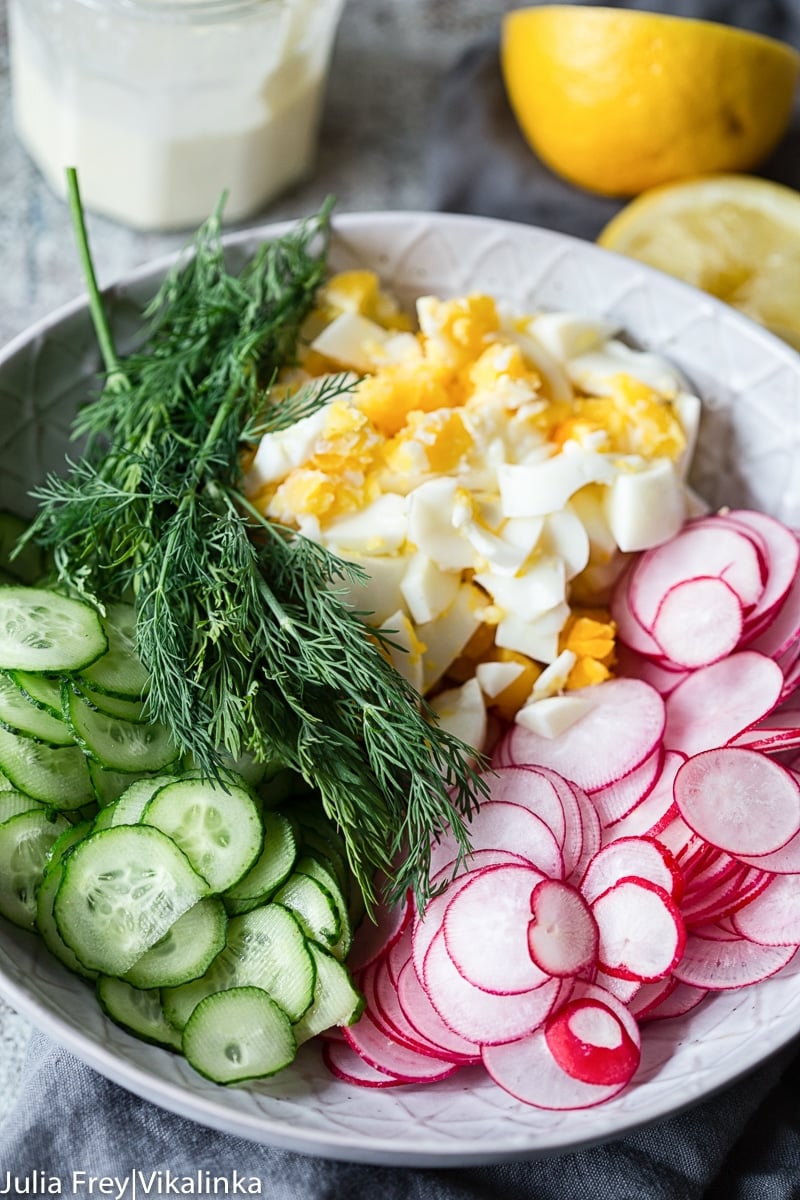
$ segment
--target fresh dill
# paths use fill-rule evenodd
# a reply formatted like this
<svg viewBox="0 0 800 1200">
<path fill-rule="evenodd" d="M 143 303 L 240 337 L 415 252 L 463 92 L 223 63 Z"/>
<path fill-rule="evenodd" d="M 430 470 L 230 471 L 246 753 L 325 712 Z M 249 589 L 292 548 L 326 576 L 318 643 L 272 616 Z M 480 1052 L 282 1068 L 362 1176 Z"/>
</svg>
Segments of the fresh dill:
<svg viewBox="0 0 800 1200">
<path fill-rule="evenodd" d="M 131 596 L 136 604 L 138 652 L 150 675 L 149 709 L 205 774 L 220 772 L 222 750 L 236 758 L 246 751 L 265 762 L 278 757 L 311 782 L 346 841 L 351 868 L 369 906 L 375 899 L 372 880 L 379 869 L 390 879 L 392 900 L 411 886 L 421 904 L 429 897 L 430 840 L 450 828 L 467 851 L 467 824 L 482 788 L 467 747 L 436 724 L 429 708 L 389 663 L 378 636 L 341 599 L 340 588 L 364 577 L 359 569 L 257 511 L 242 493 L 242 454 L 247 442 L 269 429 L 282 428 L 353 384 L 345 375 L 289 397 L 273 386 L 279 370 L 294 361 L 302 326 L 326 273 L 331 203 L 286 236 L 265 243 L 237 274 L 228 267 L 221 238 L 221 209 L 211 215 L 145 311 L 143 348 L 118 358 L 92 265 L 75 173 L 68 186 L 107 381 L 99 395 L 79 411 L 73 432 L 85 442 L 84 456 L 33 492 L 40 506 L 30 536 L 52 552 L 61 582 L 100 603 Z"/>
</svg>

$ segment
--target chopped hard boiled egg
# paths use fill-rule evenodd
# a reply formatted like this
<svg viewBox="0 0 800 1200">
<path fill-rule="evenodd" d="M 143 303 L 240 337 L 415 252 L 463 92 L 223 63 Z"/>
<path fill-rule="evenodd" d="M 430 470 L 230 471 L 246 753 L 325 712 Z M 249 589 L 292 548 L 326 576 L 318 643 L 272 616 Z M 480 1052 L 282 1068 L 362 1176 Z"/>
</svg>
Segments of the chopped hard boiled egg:
<svg viewBox="0 0 800 1200">
<path fill-rule="evenodd" d="M 629 553 L 672 537 L 690 509 L 685 477 L 697 433 L 700 402 L 666 359 L 629 347 L 605 321 L 569 313 L 511 313 L 482 293 L 449 300 L 426 295 L 416 303 L 416 328 L 370 272 L 352 271 L 330 279 L 307 323 L 308 349 L 279 387 L 318 386 L 329 400 L 290 428 L 266 434 L 243 463 L 248 496 L 269 516 L 311 537 L 364 571 L 365 583 L 351 577 L 338 584 L 344 601 L 376 629 L 390 631 L 384 650 L 415 689 L 427 696 L 442 723 L 467 732 L 479 747 L 486 730 L 486 710 L 553 735 L 581 714 L 569 692 L 605 680 L 614 668 L 614 627 L 604 612 L 582 613 L 581 606 L 603 604 L 604 590 Z M 341 393 L 330 400 L 333 379 L 342 378 Z"/>
</svg>

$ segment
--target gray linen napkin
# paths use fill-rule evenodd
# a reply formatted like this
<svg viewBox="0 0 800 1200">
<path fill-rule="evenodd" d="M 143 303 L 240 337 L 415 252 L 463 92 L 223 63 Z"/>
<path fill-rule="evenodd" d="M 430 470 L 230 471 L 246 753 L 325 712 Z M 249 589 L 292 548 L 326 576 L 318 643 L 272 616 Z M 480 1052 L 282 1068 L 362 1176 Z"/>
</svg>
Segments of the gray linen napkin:
<svg viewBox="0 0 800 1200">
<path fill-rule="evenodd" d="M 274 1200 L 439 1200 L 661 1200 L 792 1200 L 800 1198 L 800 1057 L 793 1045 L 730 1088 L 674 1118 L 581 1153 L 467 1169 L 427 1170 L 388 1168 L 330 1161 L 242 1141 L 163 1111 L 119 1088 L 37 1033 L 30 1044 L 17 1105 L 0 1131 L 0 1197 L 6 1187 L 38 1196 L 37 1171 L 61 1178 L 65 1195 L 98 1196 L 85 1185 L 72 1189 L 72 1173 L 127 1178 L 135 1171 L 172 1173 L 173 1177 L 204 1170 L 228 1178 L 252 1176 L 262 1180 L 262 1194 Z M 571 188 L 536 161 L 519 134 L 503 93 L 495 37 L 474 46 L 443 80 L 428 132 L 427 158 L 430 207 L 536 223 L 592 239 L 620 205 Z M 636 1 L 629 6 L 727 21 L 800 43 L 800 0 L 676 0 L 661 5 Z M 800 122 L 764 170 L 769 176 L 800 187 Z"/>
</svg>

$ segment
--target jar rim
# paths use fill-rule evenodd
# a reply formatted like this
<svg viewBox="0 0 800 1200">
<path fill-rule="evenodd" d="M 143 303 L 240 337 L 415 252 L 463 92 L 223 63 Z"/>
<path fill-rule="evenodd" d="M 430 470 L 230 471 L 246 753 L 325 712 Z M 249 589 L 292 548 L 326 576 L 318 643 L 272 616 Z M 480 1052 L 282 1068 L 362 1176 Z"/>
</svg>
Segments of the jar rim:
<svg viewBox="0 0 800 1200">
<path fill-rule="evenodd" d="M 294 0 L 78 0 L 87 7 L 109 11 L 116 11 L 145 19 L 156 20 L 166 18 L 179 21 L 201 17 L 205 19 L 247 13 L 274 6 L 289 7 Z"/>
</svg>

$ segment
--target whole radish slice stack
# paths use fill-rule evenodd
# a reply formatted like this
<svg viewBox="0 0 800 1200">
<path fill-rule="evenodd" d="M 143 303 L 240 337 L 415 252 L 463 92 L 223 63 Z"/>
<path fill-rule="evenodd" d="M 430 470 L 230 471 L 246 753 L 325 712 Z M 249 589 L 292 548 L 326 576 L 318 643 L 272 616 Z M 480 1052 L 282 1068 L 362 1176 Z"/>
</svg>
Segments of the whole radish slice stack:
<svg viewBox="0 0 800 1200">
<path fill-rule="evenodd" d="M 514 723 L 499 736 L 485 781 L 488 794 L 469 827 L 473 854 L 460 859 L 456 841 L 446 834 L 431 847 L 431 880 L 439 891 L 421 912 L 410 898 L 395 910 L 382 909 L 357 932 L 351 961 L 367 1004 L 360 1021 L 329 1040 L 324 1056 L 332 1072 L 351 1083 L 375 1088 L 434 1081 L 479 1062 L 498 1085 L 524 1103 L 556 1111 L 599 1104 L 618 1094 L 635 1076 L 640 1060 L 640 1026 L 686 1014 L 712 993 L 752 985 L 788 967 L 800 947 L 800 548 L 797 534 L 762 514 L 740 510 L 690 520 L 672 540 L 631 559 L 611 599 L 620 647 L 616 678 L 581 691 L 583 715 L 554 737 Z"/>
</svg>

